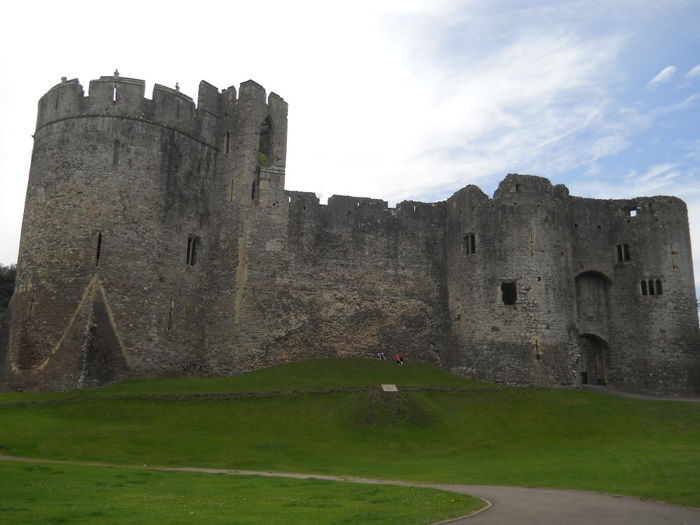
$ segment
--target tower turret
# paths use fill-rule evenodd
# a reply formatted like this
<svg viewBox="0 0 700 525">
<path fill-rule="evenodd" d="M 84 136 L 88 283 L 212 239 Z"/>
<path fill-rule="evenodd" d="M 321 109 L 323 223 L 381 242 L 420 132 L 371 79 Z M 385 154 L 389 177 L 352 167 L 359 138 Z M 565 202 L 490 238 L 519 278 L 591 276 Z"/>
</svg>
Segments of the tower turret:
<svg viewBox="0 0 700 525">
<path fill-rule="evenodd" d="M 96 385 L 135 374 L 140 375 L 188 374 L 207 370 L 204 348 L 206 323 L 202 306 L 209 276 L 203 260 L 221 247 L 212 241 L 221 221 L 230 218 L 217 215 L 222 193 L 221 174 L 235 183 L 234 196 L 245 189 L 256 205 L 283 192 L 286 130 L 286 104 L 275 94 L 266 102 L 263 88 L 250 80 L 241 87 L 239 100 L 233 88 L 221 93 L 206 81 L 200 84 L 198 104 L 177 89 L 155 84 L 151 100 L 144 97 L 144 81 L 115 74 L 91 81 L 87 97 L 77 79 L 63 80 L 40 99 L 28 187 L 7 356 L 7 383 L 25 388 L 52 389 Z"/>
</svg>

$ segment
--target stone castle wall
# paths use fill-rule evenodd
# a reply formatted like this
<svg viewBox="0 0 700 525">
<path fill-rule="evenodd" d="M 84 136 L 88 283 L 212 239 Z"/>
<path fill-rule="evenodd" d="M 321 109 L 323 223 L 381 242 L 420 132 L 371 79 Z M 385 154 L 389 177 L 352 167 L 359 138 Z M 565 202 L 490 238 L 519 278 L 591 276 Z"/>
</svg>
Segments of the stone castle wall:
<svg viewBox="0 0 700 525">
<path fill-rule="evenodd" d="M 252 81 L 222 91 L 202 81 L 197 102 L 177 91 L 156 84 L 151 100 L 144 97 L 144 82 L 115 75 L 91 81 L 87 97 L 77 80 L 65 80 L 40 99 L 11 319 L 0 338 L 0 386 L 4 389 L 64 389 L 93 386 L 131 377 L 224 375 L 301 358 L 325 356 L 371 356 L 380 351 L 438 364 L 469 377 L 512 384 L 552 386 L 597 383 L 650 392 L 685 393 L 700 391 L 700 349 L 687 216 L 684 202 L 670 196 L 608 201 L 570 197 L 567 189 L 539 177 L 509 174 L 491 199 L 473 185 L 462 189 L 443 203 L 402 202 L 394 208 L 377 199 L 334 196 L 323 206 L 313 194 L 284 190 L 288 105 Z"/>
</svg>

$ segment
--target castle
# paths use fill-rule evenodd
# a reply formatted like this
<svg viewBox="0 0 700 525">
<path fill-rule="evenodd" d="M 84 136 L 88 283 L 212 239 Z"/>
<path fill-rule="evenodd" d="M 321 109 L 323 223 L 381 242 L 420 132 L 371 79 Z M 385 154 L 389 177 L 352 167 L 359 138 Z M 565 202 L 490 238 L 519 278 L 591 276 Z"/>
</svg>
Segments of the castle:
<svg viewBox="0 0 700 525">
<path fill-rule="evenodd" d="M 442 203 L 402 202 L 394 208 L 377 199 L 333 195 L 325 206 L 311 193 L 284 190 L 288 104 L 251 80 L 222 91 L 201 81 L 197 103 L 179 91 L 155 84 L 152 99 L 146 99 L 144 81 L 115 75 L 91 81 L 87 97 L 77 79 L 64 79 L 40 99 L 24 216 L 15 293 L 0 340 L 0 389 L 57 390 L 95 386 L 132 377 L 214 376 L 238 373 L 296 359 L 330 356 L 373 356 L 380 351 L 434 363 L 466 376 L 499 383 L 546 386 L 604 384 L 623 389 L 676 394 L 700 392 L 700 343 L 686 205 L 675 197 L 599 200 L 569 196 L 567 188 L 537 176 L 507 175 L 491 199 L 475 186 L 464 187 Z"/>
</svg>

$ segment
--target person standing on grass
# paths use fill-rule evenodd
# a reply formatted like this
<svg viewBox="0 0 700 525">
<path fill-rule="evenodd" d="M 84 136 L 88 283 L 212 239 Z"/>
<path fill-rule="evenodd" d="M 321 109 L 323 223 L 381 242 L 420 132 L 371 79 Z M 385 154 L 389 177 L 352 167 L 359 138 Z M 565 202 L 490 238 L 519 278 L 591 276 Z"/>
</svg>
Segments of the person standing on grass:
<svg viewBox="0 0 700 525">
<path fill-rule="evenodd" d="M 403 357 L 401 353 L 397 353 L 396 356 L 396 361 L 397 365 L 403 365 Z"/>
</svg>

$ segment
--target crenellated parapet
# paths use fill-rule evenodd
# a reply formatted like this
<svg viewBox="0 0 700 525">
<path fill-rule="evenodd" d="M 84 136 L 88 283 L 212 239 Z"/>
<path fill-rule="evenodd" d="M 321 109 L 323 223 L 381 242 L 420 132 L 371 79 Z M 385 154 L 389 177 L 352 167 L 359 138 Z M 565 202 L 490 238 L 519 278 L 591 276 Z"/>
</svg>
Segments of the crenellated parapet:
<svg viewBox="0 0 700 525">
<path fill-rule="evenodd" d="M 272 92 L 266 101 L 265 88 L 252 81 L 243 82 L 238 96 L 235 88 L 231 87 L 220 93 L 216 87 L 205 81 L 200 82 L 197 103 L 189 96 L 175 89 L 159 84 L 154 85 L 151 100 L 145 97 L 145 81 L 138 79 L 122 77 L 116 72 L 111 76 L 105 76 L 90 81 L 87 96 L 78 79 L 69 80 L 64 77 L 61 82 L 50 89 L 39 101 L 36 131 L 50 124 L 68 119 L 90 117 L 108 117 L 137 120 L 174 130 L 215 148 L 220 146 L 219 126 L 223 108 L 236 108 L 235 116 L 239 117 L 243 112 L 237 109 L 269 105 L 271 114 L 283 114 L 286 119 L 286 104 L 282 98 Z"/>
</svg>

